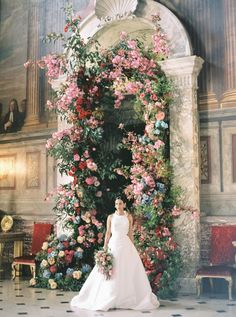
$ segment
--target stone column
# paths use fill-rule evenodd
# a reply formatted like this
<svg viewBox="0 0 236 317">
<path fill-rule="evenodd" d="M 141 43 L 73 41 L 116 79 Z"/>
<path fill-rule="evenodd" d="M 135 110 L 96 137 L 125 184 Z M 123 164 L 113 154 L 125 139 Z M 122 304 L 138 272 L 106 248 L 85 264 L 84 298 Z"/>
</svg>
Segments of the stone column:
<svg viewBox="0 0 236 317">
<path fill-rule="evenodd" d="M 25 122 L 24 129 L 31 128 L 39 124 L 39 69 L 36 64 L 35 67 L 28 68 L 27 73 L 27 114 Z M 39 57 L 39 28 L 40 24 L 39 13 L 39 0 L 34 0 L 29 2 L 28 21 L 28 51 L 27 58 L 33 60 L 37 60 Z"/>
<path fill-rule="evenodd" d="M 174 175 L 174 184 L 181 187 L 183 191 L 182 204 L 186 207 L 190 207 L 199 210 L 200 206 L 200 181 L 199 142 L 199 126 L 197 100 L 197 78 L 202 66 L 203 61 L 200 57 L 194 56 L 190 56 L 180 58 L 167 60 L 162 63 L 162 69 L 173 81 L 175 89 L 174 101 L 170 108 L 170 160 L 173 167 Z M 200 252 L 199 219 L 193 219 L 191 212 L 185 212 L 176 222 L 176 238 L 181 250 L 183 265 L 183 269 L 180 280 L 183 292 L 195 292 L 194 276 L 199 263 Z"/>
<path fill-rule="evenodd" d="M 235 0 L 228 0 L 223 2 L 224 4 L 224 29 L 225 37 L 224 35 L 225 41 L 225 64 L 224 68 L 225 74 L 224 73 L 225 81 L 225 91 L 222 98 L 221 103 L 221 107 L 224 108 L 232 107 L 236 107 L 236 65 L 235 61 L 236 51 L 236 4 Z"/>
<path fill-rule="evenodd" d="M 214 47 L 214 42 L 218 40 L 214 33 L 218 26 L 219 22 L 217 19 L 216 11 L 216 7 L 214 1 L 209 0 L 205 0 L 198 3 L 200 8 L 195 11 L 197 18 L 200 22 L 197 27 L 197 34 L 201 36 L 201 41 L 197 42 L 197 47 L 199 54 L 205 58 L 205 63 L 200 76 L 200 80 L 199 109 L 202 110 L 216 109 L 220 107 L 214 90 L 213 84 L 215 68 L 217 61 L 215 61 L 217 51 Z"/>
</svg>

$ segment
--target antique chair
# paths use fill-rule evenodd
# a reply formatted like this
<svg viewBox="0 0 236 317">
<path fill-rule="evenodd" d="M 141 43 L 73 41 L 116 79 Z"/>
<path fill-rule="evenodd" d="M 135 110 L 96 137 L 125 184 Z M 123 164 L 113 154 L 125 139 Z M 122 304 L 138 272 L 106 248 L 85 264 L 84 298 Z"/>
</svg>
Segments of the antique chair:
<svg viewBox="0 0 236 317">
<path fill-rule="evenodd" d="M 53 225 L 48 223 L 34 223 L 32 241 L 31 249 L 31 253 L 32 254 L 13 258 L 12 269 L 12 279 L 15 279 L 16 275 L 16 267 L 19 267 L 19 265 L 26 265 L 30 266 L 30 269 L 33 276 L 35 279 L 35 273 L 36 267 L 35 256 L 38 251 L 40 251 L 43 243 L 50 234 L 52 233 Z"/>
<path fill-rule="evenodd" d="M 211 246 L 210 265 L 201 268 L 197 271 L 196 276 L 197 295 L 200 296 L 201 290 L 201 282 L 203 278 L 209 278 L 211 289 L 213 289 L 213 279 L 223 279 L 228 282 L 228 294 L 229 300 L 232 300 L 232 294 L 233 276 L 234 270 L 233 266 L 235 263 L 235 248 L 231 242 L 236 241 L 236 225 L 222 225 L 220 226 L 212 226 L 211 231 Z"/>
</svg>

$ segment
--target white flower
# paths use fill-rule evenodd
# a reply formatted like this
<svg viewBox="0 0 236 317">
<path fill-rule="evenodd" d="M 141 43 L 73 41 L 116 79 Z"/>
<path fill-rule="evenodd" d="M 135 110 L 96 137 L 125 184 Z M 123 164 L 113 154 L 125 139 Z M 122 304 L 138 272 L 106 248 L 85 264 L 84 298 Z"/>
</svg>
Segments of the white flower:
<svg viewBox="0 0 236 317">
<path fill-rule="evenodd" d="M 82 274 L 82 272 L 78 270 L 79 271 L 74 271 L 73 274 L 73 278 L 78 280 L 78 278 L 79 280 Z"/>
<path fill-rule="evenodd" d="M 83 243 L 85 238 L 85 237 L 78 236 L 77 239 L 78 244 L 79 243 Z"/>
<path fill-rule="evenodd" d="M 43 250 L 47 250 L 48 248 L 48 242 L 43 242 L 42 249 Z"/>
<path fill-rule="evenodd" d="M 58 256 L 60 257 L 64 257 L 65 253 L 62 249 L 60 252 L 59 250 Z"/>
<path fill-rule="evenodd" d="M 51 290 L 52 289 L 56 289 L 57 287 L 57 283 L 56 282 L 52 282 L 50 285 Z"/>
<path fill-rule="evenodd" d="M 47 267 L 48 265 L 48 264 L 47 260 L 43 259 L 41 263 L 41 267 Z"/>
<path fill-rule="evenodd" d="M 30 286 L 35 286 L 36 284 L 36 279 L 35 278 L 31 278 L 29 282 Z"/>
</svg>

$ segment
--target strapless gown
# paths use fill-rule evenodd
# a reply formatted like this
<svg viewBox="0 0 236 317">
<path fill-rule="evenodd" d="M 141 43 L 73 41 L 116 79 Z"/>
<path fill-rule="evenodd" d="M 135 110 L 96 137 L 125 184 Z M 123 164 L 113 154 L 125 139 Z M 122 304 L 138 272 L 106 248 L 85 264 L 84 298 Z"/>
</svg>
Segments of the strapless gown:
<svg viewBox="0 0 236 317">
<path fill-rule="evenodd" d="M 134 245 L 128 236 L 129 222 L 126 215 L 121 215 L 113 214 L 111 221 L 111 229 L 112 235 L 109 241 L 108 245 L 114 257 L 114 269 L 112 277 L 110 279 L 106 280 L 103 274 L 100 273 L 96 265 L 94 267 L 81 289 L 78 295 L 72 298 L 71 303 L 71 309 L 75 308 L 93 310 L 100 310 L 105 311 L 116 308 L 139 310 L 147 310 L 159 308 L 159 302 L 155 294 L 152 293 L 151 287 L 141 260 L 137 251 Z"/>
</svg>

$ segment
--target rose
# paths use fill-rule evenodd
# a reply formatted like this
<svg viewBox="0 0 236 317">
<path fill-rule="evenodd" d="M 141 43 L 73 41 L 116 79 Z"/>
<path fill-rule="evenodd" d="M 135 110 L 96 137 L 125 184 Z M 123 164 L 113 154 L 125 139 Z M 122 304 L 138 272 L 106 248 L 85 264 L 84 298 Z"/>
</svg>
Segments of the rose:
<svg viewBox="0 0 236 317">
<path fill-rule="evenodd" d="M 96 171 L 97 170 L 97 166 L 95 162 L 92 161 L 92 159 L 88 159 L 87 161 L 86 159 L 86 163 L 88 168 L 89 169 L 93 171 Z"/>
<path fill-rule="evenodd" d="M 157 120 L 161 121 L 162 120 L 165 118 L 165 113 L 161 111 L 160 110 L 156 116 L 155 116 Z"/>
<path fill-rule="evenodd" d="M 48 265 L 48 261 L 44 259 L 43 259 L 41 263 L 41 267 L 47 267 Z"/>
<path fill-rule="evenodd" d="M 65 252 L 61 250 L 60 252 L 59 250 L 58 256 L 60 257 L 64 257 L 65 253 Z"/>
<path fill-rule="evenodd" d="M 97 191 L 99 192 L 96 192 L 95 196 L 97 197 L 101 197 L 102 195 L 102 191 Z"/>
<path fill-rule="evenodd" d="M 74 154 L 74 161 L 79 161 L 80 159 L 80 158 L 79 154 Z"/>
<path fill-rule="evenodd" d="M 74 279 L 78 279 L 76 280 L 80 279 L 80 278 L 82 274 L 82 272 L 78 270 L 79 271 L 74 271 L 72 275 Z"/>
<path fill-rule="evenodd" d="M 95 179 L 94 181 L 94 177 L 87 177 L 85 180 L 86 184 L 91 186 L 92 184 L 93 186 Z"/>
<path fill-rule="evenodd" d="M 54 265 L 52 265 L 52 267 L 51 265 L 49 269 L 51 273 L 55 274 L 57 271 L 57 267 Z"/>
<path fill-rule="evenodd" d="M 85 239 L 85 237 L 79 236 L 77 238 L 77 242 L 79 243 L 83 243 Z"/>
</svg>

